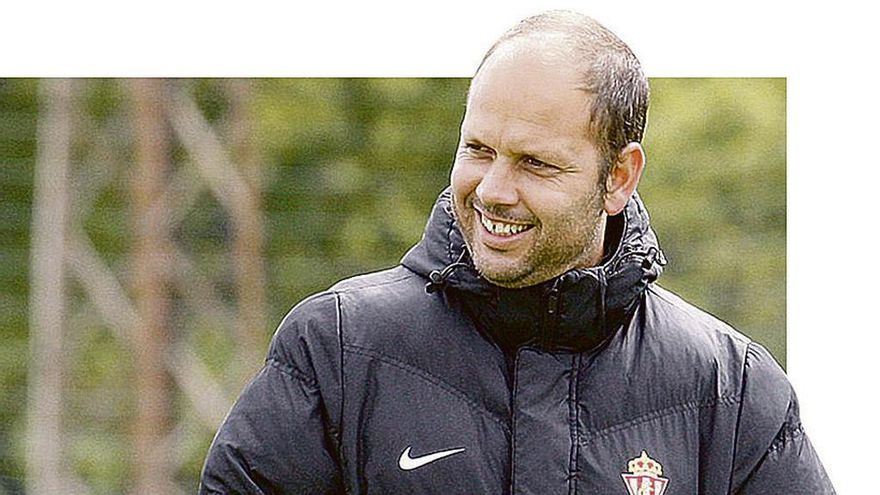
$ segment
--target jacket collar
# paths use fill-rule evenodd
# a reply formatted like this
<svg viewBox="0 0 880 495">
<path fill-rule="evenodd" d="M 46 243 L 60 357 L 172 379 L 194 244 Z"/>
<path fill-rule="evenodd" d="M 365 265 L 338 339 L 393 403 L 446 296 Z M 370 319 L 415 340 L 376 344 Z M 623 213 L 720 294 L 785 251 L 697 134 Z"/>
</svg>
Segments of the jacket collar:
<svg viewBox="0 0 880 495">
<path fill-rule="evenodd" d="M 637 194 L 633 195 L 623 212 L 608 219 L 606 231 L 606 255 L 601 264 L 594 267 L 570 270 L 556 278 L 534 286 L 518 289 L 508 289 L 492 284 L 478 274 L 469 256 L 452 210 L 451 191 L 447 188 L 439 197 L 433 209 L 421 241 L 406 254 L 400 263 L 428 279 L 426 291 L 444 290 L 447 295 L 458 299 L 479 330 L 487 333 L 503 350 L 511 352 L 525 344 L 551 351 L 585 352 L 595 348 L 615 331 L 648 285 L 660 275 L 665 258 L 659 248 L 656 236 L 649 226 L 648 214 Z"/>
</svg>

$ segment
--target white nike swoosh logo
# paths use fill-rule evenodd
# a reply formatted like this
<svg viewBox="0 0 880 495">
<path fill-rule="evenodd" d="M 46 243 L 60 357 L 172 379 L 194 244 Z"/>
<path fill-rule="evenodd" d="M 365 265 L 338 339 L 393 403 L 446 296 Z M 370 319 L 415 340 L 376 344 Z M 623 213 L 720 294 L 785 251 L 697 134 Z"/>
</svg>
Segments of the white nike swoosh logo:
<svg viewBox="0 0 880 495">
<path fill-rule="evenodd" d="M 411 447 L 409 446 L 401 453 L 398 464 L 401 470 L 412 470 L 438 460 L 464 451 L 466 448 L 459 448 L 442 451 L 414 458 L 410 456 Z"/>
</svg>

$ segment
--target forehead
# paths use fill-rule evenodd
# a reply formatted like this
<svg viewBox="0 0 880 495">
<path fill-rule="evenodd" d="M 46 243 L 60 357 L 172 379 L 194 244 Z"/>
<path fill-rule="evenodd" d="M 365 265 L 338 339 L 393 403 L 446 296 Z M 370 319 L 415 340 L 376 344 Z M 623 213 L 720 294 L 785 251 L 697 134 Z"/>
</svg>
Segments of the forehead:
<svg viewBox="0 0 880 495">
<path fill-rule="evenodd" d="M 472 82 L 468 100 L 464 130 L 484 133 L 514 128 L 527 133 L 538 132 L 544 138 L 558 137 L 565 138 L 586 138 L 588 127 L 591 97 L 582 87 L 582 79 L 575 67 L 567 50 L 550 40 L 528 39 L 511 41 L 500 46 L 484 64 Z"/>
</svg>

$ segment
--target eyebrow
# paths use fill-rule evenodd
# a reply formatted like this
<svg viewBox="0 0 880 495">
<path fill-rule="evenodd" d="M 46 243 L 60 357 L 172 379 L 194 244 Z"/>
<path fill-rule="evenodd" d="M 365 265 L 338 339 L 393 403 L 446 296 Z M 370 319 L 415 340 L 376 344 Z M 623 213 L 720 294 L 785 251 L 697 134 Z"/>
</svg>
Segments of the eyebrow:
<svg viewBox="0 0 880 495">
<path fill-rule="evenodd" d="M 517 147 L 514 150 L 514 154 L 519 157 L 531 157 L 550 164 L 566 168 L 570 168 L 574 165 L 570 160 L 566 160 L 555 151 L 545 148 L 532 148 L 527 150 Z M 465 144 L 473 144 L 487 147 L 497 151 L 495 147 L 485 143 L 483 140 L 475 137 L 466 137 L 461 141 Z"/>
<path fill-rule="evenodd" d="M 571 168 L 578 165 L 578 162 L 574 160 L 566 160 L 560 152 L 553 149 L 545 143 L 539 141 L 535 143 L 528 143 L 528 147 L 518 145 L 509 147 L 519 157 L 529 156 L 548 163 L 554 165 L 564 168 Z M 461 141 L 465 144 L 475 144 L 487 147 L 497 151 L 497 147 L 488 144 L 477 136 L 482 134 L 479 128 L 473 128 L 462 134 Z"/>
<path fill-rule="evenodd" d="M 559 154 L 559 152 L 547 148 L 537 147 L 528 149 L 514 148 L 516 155 L 522 157 L 532 157 L 544 162 L 564 168 L 570 168 L 576 164 L 571 161 L 564 159 L 564 156 Z"/>
</svg>

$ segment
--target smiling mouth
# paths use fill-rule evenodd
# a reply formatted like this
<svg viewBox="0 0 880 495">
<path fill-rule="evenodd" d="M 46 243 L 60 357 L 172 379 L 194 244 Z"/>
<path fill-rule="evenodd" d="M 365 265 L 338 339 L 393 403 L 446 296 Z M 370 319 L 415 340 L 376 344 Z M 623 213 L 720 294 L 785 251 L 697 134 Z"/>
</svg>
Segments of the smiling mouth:
<svg viewBox="0 0 880 495">
<path fill-rule="evenodd" d="M 494 221 L 487 218 L 482 212 L 478 212 L 481 224 L 491 234 L 502 237 L 510 237 L 526 231 L 532 229 L 535 225 L 511 223 L 500 221 Z"/>
</svg>

